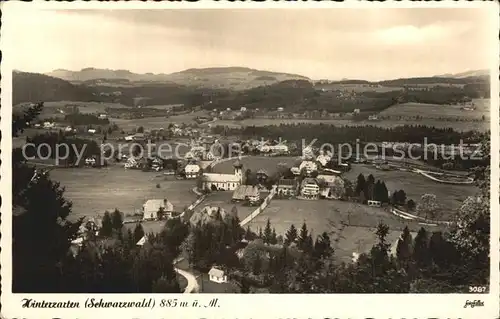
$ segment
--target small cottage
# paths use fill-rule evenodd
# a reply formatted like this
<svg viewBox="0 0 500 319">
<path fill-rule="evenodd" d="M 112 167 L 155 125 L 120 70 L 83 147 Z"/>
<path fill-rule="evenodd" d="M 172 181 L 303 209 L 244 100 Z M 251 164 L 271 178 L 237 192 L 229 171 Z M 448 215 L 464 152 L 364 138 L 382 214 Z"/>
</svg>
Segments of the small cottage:
<svg viewBox="0 0 500 319">
<path fill-rule="evenodd" d="M 212 267 L 208 273 L 209 277 L 209 280 L 218 283 L 226 283 L 227 281 L 227 275 L 225 275 L 224 271 L 214 267 Z"/>
<path fill-rule="evenodd" d="M 143 206 L 143 214 L 144 212 L 143 220 L 153 220 L 160 219 L 164 217 L 171 217 L 173 210 L 173 205 L 166 199 L 149 199 Z"/>
</svg>

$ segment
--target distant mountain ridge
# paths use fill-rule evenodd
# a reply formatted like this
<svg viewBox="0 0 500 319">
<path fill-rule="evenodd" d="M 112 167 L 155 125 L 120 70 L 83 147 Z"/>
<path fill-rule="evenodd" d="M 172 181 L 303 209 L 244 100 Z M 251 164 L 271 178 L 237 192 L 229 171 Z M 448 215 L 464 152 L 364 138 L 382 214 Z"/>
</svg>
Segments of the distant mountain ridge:
<svg viewBox="0 0 500 319">
<path fill-rule="evenodd" d="M 470 77 L 478 77 L 489 76 L 490 72 L 486 69 L 481 69 L 483 70 L 473 70 L 452 74 L 448 74 L 436 75 L 433 77 L 448 78 L 454 78 L 458 79 Z"/>
<path fill-rule="evenodd" d="M 58 78 L 75 83 L 98 80 L 105 83 L 105 80 L 127 80 L 131 82 L 172 82 L 183 85 L 203 87 L 241 89 L 246 89 L 258 86 L 289 80 L 311 80 L 303 75 L 278 72 L 266 71 L 243 67 L 214 67 L 212 68 L 193 68 L 169 74 L 160 73 L 158 74 L 148 73 L 142 74 L 134 73 L 128 70 L 120 70 L 89 68 L 85 68 L 79 71 L 73 71 L 62 69 L 58 69 L 48 73 L 45 75 Z"/>
</svg>

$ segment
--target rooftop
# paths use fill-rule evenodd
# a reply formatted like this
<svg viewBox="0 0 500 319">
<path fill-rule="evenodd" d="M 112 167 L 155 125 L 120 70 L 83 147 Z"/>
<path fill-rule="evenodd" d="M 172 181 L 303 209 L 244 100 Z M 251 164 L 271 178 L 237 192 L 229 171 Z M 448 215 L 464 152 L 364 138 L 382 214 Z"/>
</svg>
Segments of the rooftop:
<svg viewBox="0 0 500 319">
<path fill-rule="evenodd" d="M 229 174 L 209 173 L 204 173 L 203 176 L 204 181 L 211 182 L 240 182 L 240 178 L 237 176 L 233 174 Z"/>
</svg>

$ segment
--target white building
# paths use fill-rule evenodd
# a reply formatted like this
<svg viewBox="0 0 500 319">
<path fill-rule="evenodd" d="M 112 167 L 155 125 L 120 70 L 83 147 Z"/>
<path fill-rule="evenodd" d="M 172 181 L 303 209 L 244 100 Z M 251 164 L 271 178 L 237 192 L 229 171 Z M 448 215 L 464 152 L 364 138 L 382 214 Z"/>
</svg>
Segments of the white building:
<svg viewBox="0 0 500 319">
<path fill-rule="evenodd" d="M 189 164 L 185 166 L 184 170 L 186 178 L 191 179 L 196 178 L 198 175 L 200 171 L 200 166 L 196 164 Z"/>
<path fill-rule="evenodd" d="M 319 193 L 320 189 L 316 180 L 312 178 L 306 178 L 302 181 L 301 186 L 300 194 L 303 198 L 310 199 L 316 199 L 319 197 Z"/>
<path fill-rule="evenodd" d="M 143 206 L 143 214 L 144 212 L 143 219 L 146 220 L 155 220 L 159 218 L 165 217 L 171 217 L 173 210 L 173 205 L 166 199 L 151 199 L 147 200 Z M 161 209 L 163 212 L 164 216 L 158 216 Z"/>
<path fill-rule="evenodd" d="M 242 184 L 243 177 L 242 168 L 242 164 L 238 161 L 236 161 L 233 166 L 234 166 L 234 174 L 205 173 L 203 175 L 203 189 L 210 190 L 220 190 L 224 191 L 231 190 L 229 191 L 235 190 L 238 186 Z"/>
<path fill-rule="evenodd" d="M 322 166 L 326 166 L 329 161 L 330 163 L 331 157 L 329 155 L 321 154 L 316 158 L 316 161 L 320 163 Z"/>
<path fill-rule="evenodd" d="M 225 275 L 224 271 L 214 267 L 212 267 L 208 273 L 209 276 L 209 280 L 218 283 L 226 283 L 227 281 L 227 275 Z"/>
<path fill-rule="evenodd" d="M 307 174 L 311 174 L 313 172 L 318 170 L 318 166 L 316 162 L 310 161 L 303 161 L 299 166 L 299 171 L 301 171 L 304 169 Z"/>
<path fill-rule="evenodd" d="M 44 122 L 43 124 L 43 128 L 48 129 L 54 128 L 55 124 L 54 122 Z"/>
<path fill-rule="evenodd" d="M 314 157 L 314 154 L 312 148 L 310 147 L 305 147 L 302 151 L 302 158 L 306 160 L 315 158 Z"/>
</svg>

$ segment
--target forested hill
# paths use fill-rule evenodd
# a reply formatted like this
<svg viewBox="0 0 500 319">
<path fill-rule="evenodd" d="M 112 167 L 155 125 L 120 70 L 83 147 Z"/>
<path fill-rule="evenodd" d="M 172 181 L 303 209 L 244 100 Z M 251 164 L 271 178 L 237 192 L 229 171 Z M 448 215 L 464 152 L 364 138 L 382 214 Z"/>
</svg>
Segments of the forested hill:
<svg viewBox="0 0 500 319">
<path fill-rule="evenodd" d="M 67 81 L 57 78 L 37 73 L 17 72 L 13 72 L 12 83 L 13 105 L 16 105 L 20 103 L 31 102 L 35 103 L 38 102 L 60 101 L 64 100 L 73 101 L 91 101 L 96 99 L 95 92 L 93 89 L 82 85 L 75 85 Z"/>
<path fill-rule="evenodd" d="M 193 68 L 169 74 L 159 73 L 161 74 L 146 73 L 144 74 L 134 73 L 127 70 L 118 70 L 91 68 L 86 68 L 79 71 L 74 71 L 59 69 L 46 74 L 72 82 L 82 82 L 99 80 L 101 84 L 107 84 L 112 83 L 116 80 L 134 82 L 171 82 L 180 85 L 192 86 L 200 88 L 243 90 L 258 86 L 271 84 L 288 80 L 310 80 L 306 77 L 301 75 L 279 72 L 260 70 L 243 67 L 214 67 L 210 68 Z"/>
</svg>

